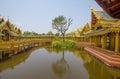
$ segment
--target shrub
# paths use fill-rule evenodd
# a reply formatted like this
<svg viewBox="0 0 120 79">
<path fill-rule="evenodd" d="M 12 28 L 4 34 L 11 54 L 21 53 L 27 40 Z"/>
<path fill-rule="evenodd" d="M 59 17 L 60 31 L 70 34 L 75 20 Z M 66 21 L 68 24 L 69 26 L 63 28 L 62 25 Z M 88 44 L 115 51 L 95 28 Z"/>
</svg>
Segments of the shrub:
<svg viewBox="0 0 120 79">
<path fill-rule="evenodd" d="M 67 41 L 62 42 L 64 41 L 53 41 L 52 43 L 52 47 L 57 48 L 73 48 L 75 46 L 75 42 L 71 40 L 67 40 Z"/>
</svg>

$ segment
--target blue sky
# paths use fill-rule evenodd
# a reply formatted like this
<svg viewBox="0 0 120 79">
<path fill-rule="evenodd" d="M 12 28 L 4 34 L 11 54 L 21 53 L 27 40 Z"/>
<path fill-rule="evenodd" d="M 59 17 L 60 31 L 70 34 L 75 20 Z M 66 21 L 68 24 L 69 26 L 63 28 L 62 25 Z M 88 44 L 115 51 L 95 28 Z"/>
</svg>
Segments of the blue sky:
<svg viewBox="0 0 120 79">
<path fill-rule="evenodd" d="M 72 18 L 73 20 L 73 22 L 68 31 L 69 32 L 70 32 L 76 29 L 76 28 L 84 26 L 87 23 L 85 22 L 90 22 L 91 14 L 89 7 L 89 5 L 90 5 L 96 9 L 98 10 L 102 10 L 101 9 L 97 3 L 93 0 L 0 0 L 0 17 L 4 17 L 6 20 L 9 16 L 11 23 L 15 24 L 24 31 L 33 31 L 39 33 L 46 33 L 50 30 L 51 30 L 55 33 L 56 31 L 52 29 L 51 23 L 54 18 L 60 15 L 64 15 L 67 18 Z"/>
</svg>

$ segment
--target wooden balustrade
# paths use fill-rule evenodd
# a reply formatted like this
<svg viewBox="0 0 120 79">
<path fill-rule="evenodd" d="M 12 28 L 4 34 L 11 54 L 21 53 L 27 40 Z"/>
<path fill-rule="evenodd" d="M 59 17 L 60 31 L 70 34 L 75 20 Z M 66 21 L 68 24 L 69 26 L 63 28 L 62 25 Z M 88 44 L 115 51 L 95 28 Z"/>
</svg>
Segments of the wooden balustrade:
<svg viewBox="0 0 120 79">
<path fill-rule="evenodd" d="M 0 60 L 7 56 L 8 57 L 16 54 L 20 52 L 22 52 L 33 47 L 42 45 L 42 44 L 46 43 L 51 42 L 50 40 L 38 39 L 22 39 L 24 40 L 14 41 L 13 40 L 6 42 L 0 42 Z"/>
</svg>

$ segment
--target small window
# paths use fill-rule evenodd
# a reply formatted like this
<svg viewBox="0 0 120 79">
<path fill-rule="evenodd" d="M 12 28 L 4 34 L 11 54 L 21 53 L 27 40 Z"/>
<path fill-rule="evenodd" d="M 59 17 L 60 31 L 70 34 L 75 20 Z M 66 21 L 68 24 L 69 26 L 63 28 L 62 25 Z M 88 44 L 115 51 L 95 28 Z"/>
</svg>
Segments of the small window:
<svg viewBox="0 0 120 79">
<path fill-rule="evenodd" d="M 102 26 L 99 26 L 99 28 L 98 26 L 96 30 L 98 30 L 102 29 Z"/>
</svg>

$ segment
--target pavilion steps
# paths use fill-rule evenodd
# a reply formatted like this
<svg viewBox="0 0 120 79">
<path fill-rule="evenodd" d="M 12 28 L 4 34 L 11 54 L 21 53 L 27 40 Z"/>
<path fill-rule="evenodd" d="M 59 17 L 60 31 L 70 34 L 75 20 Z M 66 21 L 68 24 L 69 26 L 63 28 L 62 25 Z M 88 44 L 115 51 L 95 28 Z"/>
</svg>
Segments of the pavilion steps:
<svg viewBox="0 0 120 79">
<path fill-rule="evenodd" d="M 91 50 L 96 53 L 97 53 L 102 56 L 112 61 L 112 60 L 115 61 L 113 60 L 118 61 L 120 62 L 120 59 L 118 58 L 113 57 L 115 58 L 112 57 L 112 56 L 104 54 L 105 53 L 101 53 L 95 50 L 89 49 L 90 50 Z"/>
<path fill-rule="evenodd" d="M 94 50 L 101 52 L 110 56 L 114 58 L 115 57 L 116 58 L 120 58 L 120 54 L 119 56 L 116 52 L 116 55 L 114 51 L 111 51 L 109 50 L 96 47 L 95 47 L 88 46 L 91 47 L 93 49 L 94 48 Z M 102 49 L 102 50 L 101 51 L 101 49 Z"/>
<path fill-rule="evenodd" d="M 112 57 L 115 57 L 120 59 L 120 56 L 116 55 L 112 55 Z"/>
<path fill-rule="evenodd" d="M 89 52 L 89 53 L 97 58 L 109 66 L 115 67 L 119 67 L 120 69 L 120 58 L 117 58 L 120 56 L 114 56 L 107 54 L 106 54 L 102 52 L 89 47 L 85 47 L 85 50 Z"/>
</svg>

